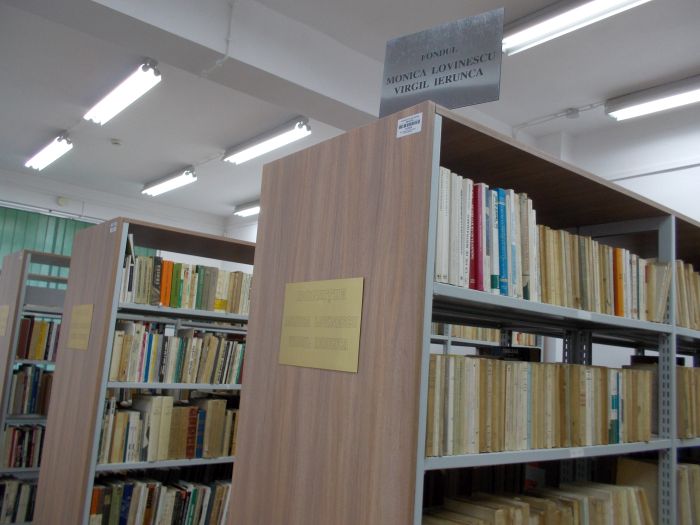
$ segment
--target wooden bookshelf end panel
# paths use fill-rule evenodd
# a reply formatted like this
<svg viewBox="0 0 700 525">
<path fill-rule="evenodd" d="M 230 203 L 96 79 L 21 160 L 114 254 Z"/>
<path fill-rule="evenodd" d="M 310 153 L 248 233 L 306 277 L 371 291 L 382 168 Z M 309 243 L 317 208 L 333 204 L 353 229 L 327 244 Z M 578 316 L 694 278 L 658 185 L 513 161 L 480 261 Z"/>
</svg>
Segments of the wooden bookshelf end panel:
<svg viewBox="0 0 700 525">
<path fill-rule="evenodd" d="M 23 285 L 24 265 L 24 259 L 27 255 L 23 252 L 17 252 L 3 257 L 2 272 L 0 276 L 0 313 L 3 317 L 0 321 L 4 326 L 4 334 L 0 331 L 0 379 L 0 407 L 4 406 L 4 393 L 9 391 L 5 382 L 9 372 L 8 368 L 12 366 L 14 359 L 14 336 L 16 329 L 17 308 L 20 308 L 19 303 Z"/>
<path fill-rule="evenodd" d="M 109 221 L 77 233 L 72 253 L 68 287 L 64 306 L 63 329 L 60 334 L 56 368 L 51 397 L 35 511 L 35 522 L 60 525 L 74 525 L 82 522 L 94 435 L 97 404 L 103 402 L 99 398 L 111 314 L 112 300 L 119 262 L 122 222 Z M 88 350 L 75 350 L 67 347 L 73 306 L 92 303 L 93 310 Z"/>
<path fill-rule="evenodd" d="M 365 525 L 412 522 L 415 481 L 419 388 L 425 285 L 434 106 L 427 103 L 353 131 L 266 166 L 263 179 L 262 206 L 255 263 L 255 285 L 252 299 L 238 447 L 229 524 L 250 525 L 259 523 Z M 361 276 L 365 279 L 358 374 L 278 365 L 285 283 Z M 423 111 L 422 132 L 396 139 L 397 119 Z"/>
</svg>

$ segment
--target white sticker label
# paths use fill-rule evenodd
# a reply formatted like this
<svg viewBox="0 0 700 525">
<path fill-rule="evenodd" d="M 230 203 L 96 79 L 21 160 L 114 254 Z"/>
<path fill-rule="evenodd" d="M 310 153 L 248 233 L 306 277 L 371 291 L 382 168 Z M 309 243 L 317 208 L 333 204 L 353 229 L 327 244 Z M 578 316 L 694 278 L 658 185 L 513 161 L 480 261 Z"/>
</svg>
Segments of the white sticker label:
<svg viewBox="0 0 700 525">
<path fill-rule="evenodd" d="M 117 228 L 117 224 L 116 222 L 112 222 L 110 225 L 109 233 L 113 233 L 115 232 Z"/>
<path fill-rule="evenodd" d="M 398 120 L 397 125 L 397 132 L 396 137 L 399 138 L 409 135 L 421 132 L 422 128 L 422 113 L 418 113 Z"/>
<path fill-rule="evenodd" d="M 571 450 L 570 455 L 571 458 L 580 458 L 584 457 L 584 449 L 582 448 L 575 448 Z"/>
<path fill-rule="evenodd" d="M 592 318 L 591 312 L 585 311 L 580 309 L 577 313 L 577 317 L 580 319 L 587 320 L 591 320 Z"/>
</svg>

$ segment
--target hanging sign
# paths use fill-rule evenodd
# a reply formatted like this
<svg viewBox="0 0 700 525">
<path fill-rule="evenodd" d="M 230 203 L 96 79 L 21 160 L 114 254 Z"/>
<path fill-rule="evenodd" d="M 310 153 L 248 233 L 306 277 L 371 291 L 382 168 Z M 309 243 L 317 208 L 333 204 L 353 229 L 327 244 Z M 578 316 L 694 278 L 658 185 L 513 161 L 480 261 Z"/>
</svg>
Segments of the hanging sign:
<svg viewBox="0 0 700 525">
<path fill-rule="evenodd" d="M 504 10 L 500 8 L 486 13 L 443 24 L 427 30 L 387 41 L 380 109 L 380 118 L 427 100 L 432 100 L 450 109 L 498 100 L 500 93 L 501 55 Z"/>
</svg>

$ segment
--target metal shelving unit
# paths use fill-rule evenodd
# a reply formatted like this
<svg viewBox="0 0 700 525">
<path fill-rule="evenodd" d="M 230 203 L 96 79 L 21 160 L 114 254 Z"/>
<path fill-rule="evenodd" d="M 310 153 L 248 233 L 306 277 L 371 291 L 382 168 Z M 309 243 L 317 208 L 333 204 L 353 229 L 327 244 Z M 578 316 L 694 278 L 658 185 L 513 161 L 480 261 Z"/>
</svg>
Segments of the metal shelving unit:
<svg viewBox="0 0 700 525">
<path fill-rule="evenodd" d="M 142 382 L 117 382 L 109 381 L 106 388 L 127 389 L 171 390 L 187 390 L 228 391 L 241 391 L 242 385 L 238 384 L 219 384 L 197 383 L 164 383 Z"/>
<path fill-rule="evenodd" d="M 62 339 L 58 354 L 60 366 L 54 380 L 53 391 L 57 401 L 50 406 L 49 421 L 55 413 L 60 420 L 55 433 L 47 433 L 44 458 L 54 468 L 39 478 L 36 517 L 39 521 L 50 521 L 52 515 L 61 515 L 66 522 L 86 525 L 89 521 L 91 497 L 96 475 L 129 470 L 149 470 L 233 464 L 235 457 L 206 458 L 105 464 L 97 463 L 107 390 L 170 390 L 230 393 L 241 391 L 241 385 L 186 383 L 127 382 L 109 381 L 109 375 L 115 328 L 118 320 L 126 320 L 162 323 L 175 329 L 192 328 L 203 331 L 246 335 L 247 316 L 220 312 L 120 302 L 124 258 L 133 241 L 138 247 L 193 255 L 224 261 L 253 265 L 255 244 L 128 219 L 120 218 L 81 231 L 75 238 L 71 268 L 73 272 L 82 276 L 82 281 L 74 288 L 69 287 L 66 298 L 67 312 L 77 305 L 92 304 L 92 313 L 87 351 L 68 347 Z M 60 414 L 62 404 L 72 404 L 77 416 Z M 72 456 L 66 457 L 61 444 L 72 439 Z M 99 244 L 104 248 L 97 253 L 92 247 Z M 73 321 L 70 313 L 66 322 Z"/>
<path fill-rule="evenodd" d="M 227 457 L 182 459 L 172 460 L 165 460 L 149 462 L 117 463 L 98 464 L 95 468 L 96 473 L 116 472 L 130 470 L 164 469 L 169 468 L 188 467 L 223 464 L 232 464 L 236 461 L 234 456 L 225 456 Z"/>
<path fill-rule="evenodd" d="M 659 524 L 670 525 L 676 523 L 676 464 L 677 460 L 675 368 L 678 335 L 694 343 L 700 332 L 677 328 L 675 324 L 675 268 L 673 268 L 666 323 L 657 323 L 603 314 L 471 290 L 433 281 L 437 231 L 438 183 L 440 166 L 451 167 L 442 142 L 445 129 L 443 116 L 436 115 L 432 163 L 428 232 L 422 365 L 420 387 L 418 447 L 416 453 L 416 480 L 413 524 L 421 524 L 423 508 L 423 484 L 425 473 L 432 470 L 450 469 L 540 461 L 580 459 L 643 452 L 659 452 Z M 454 344 L 452 337 L 436 338 L 431 332 L 432 322 L 439 322 L 499 328 L 503 345 L 511 342 L 510 334 L 515 330 L 564 339 L 564 362 L 591 364 L 593 343 L 598 343 L 659 351 L 659 436 L 648 443 L 631 443 L 538 450 L 527 450 L 439 457 L 425 457 L 425 450 L 428 386 L 428 371 L 431 343 L 440 342 L 446 355 Z M 656 236 L 655 253 L 660 262 L 670 262 L 676 258 L 676 217 L 658 211 L 659 216 L 592 226 L 577 225 L 576 233 L 593 236 L 652 234 Z M 525 182 L 519 190 L 529 192 Z M 693 447 L 694 439 L 684 445 Z M 459 169 L 460 161 L 453 161 Z"/>
<path fill-rule="evenodd" d="M 63 305 L 68 277 L 57 273 L 67 273 L 71 258 L 65 256 L 25 250 L 7 256 L 3 265 L 1 302 L 9 303 L 10 318 L 7 325 L 8 329 L 7 338 L 1 338 L 0 359 L 5 367 L 2 374 L 3 382 L 0 404 L 0 427 L 4 431 L 10 426 L 46 425 L 47 419 L 45 415 L 37 414 L 10 414 L 10 398 L 13 372 L 20 366 L 29 365 L 49 371 L 54 369 L 56 363 L 49 361 L 17 358 L 17 347 L 19 343 L 21 318 L 30 316 L 55 320 L 62 317 Z M 22 479 L 37 479 L 41 468 L 25 467 L 0 469 L 0 474 L 13 476 Z"/>
<path fill-rule="evenodd" d="M 562 460 L 587 458 L 643 452 L 667 450 L 671 447 L 671 439 L 654 439 L 649 442 L 615 444 L 611 445 L 600 445 L 580 447 L 572 447 L 501 452 L 427 458 L 425 462 L 425 471 L 431 470 L 461 468 L 543 461 Z"/>
</svg>

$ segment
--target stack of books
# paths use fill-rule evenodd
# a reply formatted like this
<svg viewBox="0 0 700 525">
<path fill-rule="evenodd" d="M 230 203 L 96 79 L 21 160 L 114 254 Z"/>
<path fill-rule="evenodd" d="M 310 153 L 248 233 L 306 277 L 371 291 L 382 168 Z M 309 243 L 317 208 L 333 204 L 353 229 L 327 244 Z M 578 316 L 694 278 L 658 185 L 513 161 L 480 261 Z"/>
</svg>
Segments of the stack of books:
<svg viewBox="0 0 700 525">
<path fill-rule="evenodd" d="M 102 481 L 93 487 L 90 514 L 90 523 L 113 525 L 132 523 L 140 524 L 176 525 L 185 524 L 214 525 L 225 525 L 228 510 L 231 483 L 220 481 L 207 484 L 184 481 L 169 483 L 146 479 L 126 478 Z"/>
<path fill-rule="evenodd" d="M 178 459 L 211 458 L 230 456 L 235 454 L 238 409 L 228 409 L 226 399 L 205 398 L 192 400 L 190 405 L 175 405 L 172 396 L 142 396 L 134 399 L 130 409 L 117 408 L 116 398 L 107 399 L 102 423 L 98 463 L 129 463 Z"/>
<path fill-rule="evenodd" d="M 49 372 L 38 367 L 30 365 L 23 365 L 17 370 L 13 372 L 10 390 L 9 411 L 11 415 L 47 415 L 48 409 L 53 379 L 53 372 Z"/>
<path fill-rule="evenodd" d="M 0 523 L 28 523 L 32 521 L 37 487 L 36 482 L 21 481 L 17 479 L 0 479 Z"/>
<path fill-rule="evenodd" d="M 524 362 L 451 355 L 431 355 L 429 369 L 426 455 L 430 457 L 490 452 L 584 446 L 647 441 L 651 439 L 651 423 L 652 373 L 646 370 L 609 368 L 567 364 Z"/>
<path fill-rule="evenodd" d="M 3 465 L 6 468 L 36 468 L 40 466 L 41 454 L 45 432 L 45 427 L 42 425 L 27 425 L 25 426 L 7 426 L 4 432 Z"/>
<path fill-rule="evenodd" d="M 56 356 L 57 345 L 59 337 L 61 324 L 59 320 L 50 321 L 38 319 L 28 316 L 22 318 L 20 322 L 19 333 L 19 338 L 17 346 L 16 355 L 17 359 L 56 361 Z"/>
<path fill-rule="evenodd" d="M 156 256 L 136 256 L 129 254 L 124 259 L 123 278 L 120 293 L 120 302 L 233 313 L 238 314 L 248 314 L 252 274 L 236 271 L 231 272 L 213 267 L 169 261 Z"/>
<path fill-rule="evenodd" d="M 529 197 L 509 189 L 492 188 L 441 168 L 439 186 L 439 201 L 437 225 L 435 281 L 501 295 L 642 320 L 664 322 L 671 279 L 671 265 L 642 258 L 625 249 L 603 245 L 590 238 L 536 224 L 536 212 Z M 689 317 L 698 321 L 697 307 L 691 308 L 692 297 L 696 297 L 699 276 L 685 265 L 687 278 L 681 280 L 679 285 L 688 297 Z"/>
<path fill-rule="evenodd" d="M 239 384 L 242 374 L 245 344 L 242 340 L 230 336 L 199 332 L 192 329 L 182 329 L 175 335 L 165 335 L 165 326 L 161 324 L 125 321 L 120 321 L 114 333 L 113 347 L 109 377 L 110 381 L 169 383 Z"/>
</svg>

